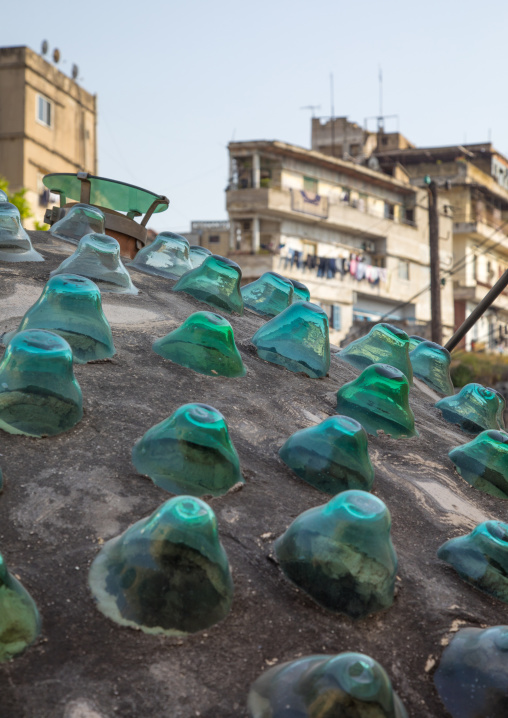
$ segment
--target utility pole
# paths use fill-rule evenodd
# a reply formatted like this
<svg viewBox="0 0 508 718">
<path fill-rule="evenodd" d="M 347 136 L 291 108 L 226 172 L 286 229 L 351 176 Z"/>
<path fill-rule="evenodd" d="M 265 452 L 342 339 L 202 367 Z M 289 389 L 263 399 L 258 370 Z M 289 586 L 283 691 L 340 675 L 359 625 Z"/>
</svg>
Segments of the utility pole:
<svg viewBox="0 0 508 718">
<path fill-rule="evenodd" d="M 431 337 L 432 341 L 438 344 L 442 344 L 441 292 L 440 273 L 438 200 L 436 182 L 427 176 L 424 180 L 428 187 L 429 240 L 430 256 L 431 310 Z"/>
</svg>

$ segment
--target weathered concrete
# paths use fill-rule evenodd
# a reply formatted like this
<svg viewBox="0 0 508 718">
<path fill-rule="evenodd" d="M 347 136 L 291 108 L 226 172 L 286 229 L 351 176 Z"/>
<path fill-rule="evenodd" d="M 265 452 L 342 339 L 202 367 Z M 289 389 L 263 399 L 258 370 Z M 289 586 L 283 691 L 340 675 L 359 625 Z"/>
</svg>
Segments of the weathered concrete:
<svg viewBox="0 0 508 718">
<path fill-rule="evenodd" d="M 392 514 L 394 544 L 399 557 L 398 595 L 391 610 L 356 623 L 320 609 L 284 579 L 271 554 L 271 543 L 301 511 L 325 502 L 327 497 L 293 476 L 278 458 L 277 450 L 291 433 L 334 414 L 334 392 L 358 373 L 335 358 L 327 379 L 313 380 L 259 360 L 249 340 L 263 320 L 253 315 L 230 318 L 248 374 L 238 379 L 206 377 L 169 363 L 151 351 L 151 343 L 205 305 L 169 290 L 173 282 L 132 271 L 140 296 L 104 296 L 105 311 L 112 324 L 117 356 L 111 361 L 74 367 L 84 395 L 85 417 L 73 430 L 55 438 L 38 440 L 0 433 L 0 462 L 7 485 L 0 499 L 0 551 L 38 603 L 43 619 L 43 637 L 23 655 L 0 667 L 1 718 L 138 718 L 143 715 L 165 718 L 244 718 L 248 686 L 267 666 L 308 654 L 354 650 L 368 653 L 384 665 L 413 718 L 445 717 L 430 676 L 449 632 L 463 625 L 481 626 L 508 623 L 508 607 L 465 584 L 434 555 L 443 541 L 463 533 L 485 518 L 508 519 L 508 504 L 475 491 L 455 473 L 446 453 L 468 438 L 443 420 L 433 406 L 438 397 L 420 383 L 411 392 L 420 438 L 396 441 L 384 436 L 368 439 L 376 474 L 374 493 L 386 502 Z M 240 491 L 209 501 L 218 517 L 220 535 L 231 562 L 236 591 L 231 614 L 224 622 L 205 632 L 183 639 L 155 637 L 114 625 L 97 610 L 87 587 L 87 571 L 101 544 L 153 510 L 170 496 L 136 473 L 129 458 L 132 445 L 148 428 L 188 401 L 207 402 L 224 413 L 241 460 L 246 486 Z M 0 266 L 0 332 L 12 328 L 41 291 L 49 273 L 73 248 L 42 233 L 32 233 L 35 247 L 47 258 L 45 263 Z"/>
</svg>

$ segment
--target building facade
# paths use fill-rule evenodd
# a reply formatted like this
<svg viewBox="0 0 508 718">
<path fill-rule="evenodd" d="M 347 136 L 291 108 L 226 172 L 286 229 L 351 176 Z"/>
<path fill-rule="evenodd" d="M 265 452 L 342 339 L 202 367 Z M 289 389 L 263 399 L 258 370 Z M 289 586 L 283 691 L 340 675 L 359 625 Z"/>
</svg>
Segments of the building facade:
<svg viewBox="0 0 508 718">
<path fill-rule="evenodd" d="M 227 256 L 229 251 L 230 225 L 229 221 L 193 221 L 191 224 L 191 230 L 181 234 L 188 239 L 190 245 L 200 245 L 206 247 L 214 254 L 222 256 Z"/>
<path fill-rule="evenodd" d="M 450 277 L 454 292 L 455 326 L 459 326 L 499 278 L 508 268 L 508 160 L 493 148 L 491 143 L 469 145 L 384 151 L 376 152 L 376 157 L 385 172 L 391 173 L 395 167 L 403 166 L 414 186 L 423 186 L 427 176 L 437 183 L 440 197 L 449 207 L 453 217 L 453 272 Z M 508 291 L 505 290 L 466 336 L 461 344 L 468 350 L 505 351 L 508 347 Z"/>
<path fill-rule="evenodd" d="M 97 143 L 96 136 L 97 114 L 97 98 L 83 89 L 77 83 L 39 55 L 26 47 L 0 47 L 0 155 L 0 175 L 8 179 L 12 191 L 24 187 L 28 190 L 26 195 L 34 216 L 25 222 L 26 228 L 33 228 L 36 222 L 43 222 L 46 206 L 59 198 L 50 198 L 41 180 L 47 173 L 84 171 L 97 174 Z"/>
<path fill-rule="evenodd" d="M 343 340 L 355 322 L 379 320 L 405 320 L 415 333 L 430 320 L 430 293 L 412 296 L 430 282 L 428 228 L 427 190 L 412 186 L 405 172 L 398 179 L 362 166 L 315 151 L 275 141 L 254 141 L 230 143 L 230 182 L 225 194 L 230 223 L 229 236 L 229 256 L 241 265 L 244 281 L 253 281 L 266 271 L 275 271 L 308 285 L 312 301 L 321 304 L 330 317 L 331 339 L 335 344 Z M 443 270 L 452 264 L 452 219 L 440 204 L 440 257 Z M 453 326 L 453 300 L 451 283 L 446 283 L 442 289 L 444 336 L 450 336 Z"/>
</svg>

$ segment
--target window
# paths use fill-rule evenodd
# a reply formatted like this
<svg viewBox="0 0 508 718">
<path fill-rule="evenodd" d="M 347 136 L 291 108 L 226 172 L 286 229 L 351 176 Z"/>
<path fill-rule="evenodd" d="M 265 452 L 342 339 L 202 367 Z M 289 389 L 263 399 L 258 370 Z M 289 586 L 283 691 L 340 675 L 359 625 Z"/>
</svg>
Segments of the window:
<svg viewBox="0 0 508 718">
<path fill-rule="evenodd" d="M 398 276 L 400 279 L 409 280 L 409 262 L 407 261 L 399 261 L 398 270 Z"/>
<path fill-rule="evenodd" d="M 387 202 L 385 202 L 384 207 L 384 217 L 388 219 L 394 219 L 394 212 L 395 206 Z"/>
<path fill-rule="evenodd" d="M 331 314 L 330 318 L 331 328 L 335 330 L 341 330 L 341 309 L 340 305 L 335 305 L 335 304 L 331 306 Z"/>
<path fill-rule="evenodd" d="M 36 117 L 38 122 L 48 127 L 52 127 L 53 123 L 53 107 L 52 103 L 41 95 L 37 95 Z"/>
<path fill-rule="evenodd" d="M 307 192 L 315 194 L 319 193 L 318 192 L 318 181 L 317 179 L 304 176 L 304 191 Z"/>
<path fill-rule="evenodd" d="M 220 239 L 220 236 L 218 235 L 210 235 L 208 238 L 208 242 L 211 243 L 219 243 Z"/>
</svg>

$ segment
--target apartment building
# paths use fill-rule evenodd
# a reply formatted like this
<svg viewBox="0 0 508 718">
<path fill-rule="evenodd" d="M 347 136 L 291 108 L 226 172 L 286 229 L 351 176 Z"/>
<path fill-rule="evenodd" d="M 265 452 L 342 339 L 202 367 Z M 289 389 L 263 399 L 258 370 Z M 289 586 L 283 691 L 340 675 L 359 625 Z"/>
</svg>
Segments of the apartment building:
<svg viewBox="0 0 508 718">
<path fill-rule="evenodd" d="M 384 320 L 405 320 L 416 332 L 430 320 L 430 292 L 425 292 L 414 299 L 414 294 L 429 284 L 428 190 L 411 185 L 407 172 L 399 169 L 396 177 L 320 152 L 277 141 L 247 141 L 229 143 L 230 179 L 226 192 L 226 204 L 230 222 L 229 237 L 229 256 L 241 265 L 244 281 L 252 281 L 267 271 L 274 271 L 303 282 L 309 287 L 312 301 L 320 303 L 330 316 L 331 340 L 337 344 L 345 337 L 354 322 Z M 452 266 L 452 218 L 442 201 L 440 207 L 440 259 L 443 270 Z M 454 322 L 452 285 L 448 281 L 442 288 L 444 337 L 451 335 Z"/>
<path fill-rule="evenodd" d="M 398 149 L 376 151 L 375 156 L 383 171 L 390 173 L 396 168 L 403 167 L 414 186 L 422 187 L 427 176 L 437 183 L 441 200 L 449 206 L 453 216 L 453 256 L 454 270 L 449 282 L 453 282 L 455 325 L 459 326 L 508 267 L 508 159 L 494 149 L 491 143 L 439 147 Z M 508 349 L 508 291 L 504 291 L 495 301 L 491 307 L 463 340 L 464 348 L 494 351 L 502 351 Z"/>
<path fill-rule="evenodd" d="M 8 180 L 12 189 L 27 188 L 27 198 L 30 203 L 34 217 L 24 223 L 27 228 L 33 229 L 36 221 L 43 222 L 45 209 L 59 199 L 50 197 L 41 180 L 47 173 L 84 171 L 97 174 L 96 124 L 97 120 L 97 98 L 83 89 L 76 81 L 62 72 L 54 65 L 27 47 L 0 47 L 0 163 L 0 174 Z"/>
</svg>

